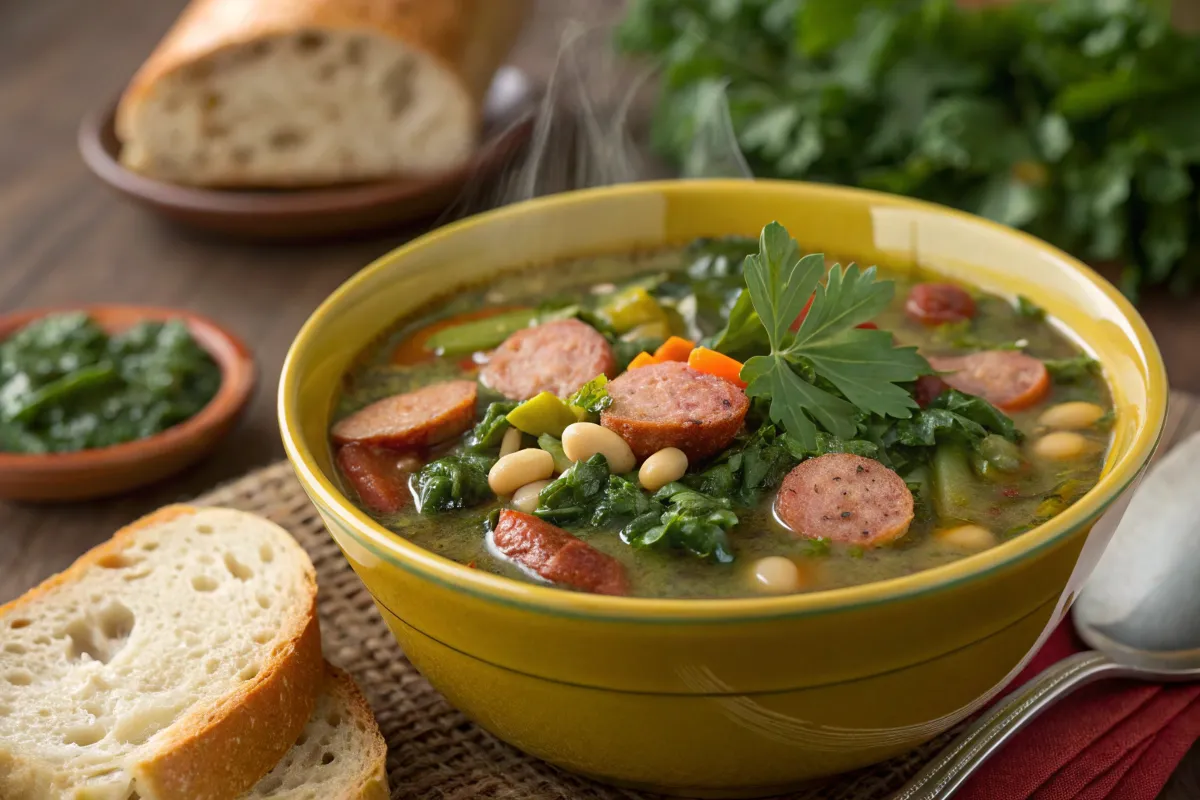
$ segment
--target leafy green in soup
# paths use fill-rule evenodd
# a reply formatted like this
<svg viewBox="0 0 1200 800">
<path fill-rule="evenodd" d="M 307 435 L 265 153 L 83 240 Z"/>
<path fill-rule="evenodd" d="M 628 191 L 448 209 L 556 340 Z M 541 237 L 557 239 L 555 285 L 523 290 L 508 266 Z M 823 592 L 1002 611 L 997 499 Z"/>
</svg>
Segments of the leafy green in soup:
<svg viewBox="0 0 1200 800">
<path fill-rule="evenodd" d="M 950 562 L 1009 539 L 1058 514 L 1096 484 L 1109 441 L 1112 406 L 1099 366 L 1056 330 L 1031 298 L 1006 299 L 931 277 L 838 263 L 802 248 L 774 222 L 757 239 L 699 239 L 680 251 L 578 262 L 506 276 L 399 325 L 347 375 L 331 436 L 347 493 L 394 533 L 471 567 L 568 589 L 617 595 L 712 598 L 813 591 L 896 577 Z M 448 399 L 414 403 L 416 389 L 445 386 L 431 396 Z M 460 414 L 463 402 L 475 403 L 475 416 Z"/>
</svg>

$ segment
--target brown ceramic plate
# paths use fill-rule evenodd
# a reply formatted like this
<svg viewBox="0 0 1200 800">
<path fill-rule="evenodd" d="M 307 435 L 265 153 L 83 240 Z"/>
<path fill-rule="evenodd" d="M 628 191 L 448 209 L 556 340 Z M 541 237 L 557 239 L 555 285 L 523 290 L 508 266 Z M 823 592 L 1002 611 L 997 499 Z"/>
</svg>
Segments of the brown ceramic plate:
<svg viewBox="0 0 1200 800">
<path fill-rule="evenodd" d="M 460 168 L 434 177 L 287 190 L 231 190 L 198 188 L 162 182 L 128 170 L 118 160 L 120 145 L 114 129 L 115 103 L 84 118 L 78 133 L 78 146 L 88 167 L 102 180 L 128 198 L 169 219 L 197 229 L 248 240 L 277 241 L 307 240 L 362 233 L 433 217 L 453 204 L 471 183 L 492 177 L 511 161 L 532 134 L 533 118 L 527 113 L 529 95 L 522 76 L 509 67 L 498 74 L 486 107 L 483 143 L 472 160 Z"/>
<path fill-rule="evenodd" d="M 205 317 L 182 310 L 137 306 L 106 305 L 26 310 L 0 316 L 0 339 L 6 338 L 24 325 L 47 314 L 68 311 L 85 311 L 104 329 L 113 334 L 144 320 L 182 319 L 197 342 L 208 351 L 221 369 L 222 381 L 216 395 L 197 415 L 152 437 L 113 446 L 75 452 L 38 455 L 0 453 L 0 499 L 27 501 L 58 501 L 93 499 L 130 490 L 174 474 L 206 455 L 227 434 L 251 395 L 256 375 L 254 360 L 242 340 Z"/>
</svg>

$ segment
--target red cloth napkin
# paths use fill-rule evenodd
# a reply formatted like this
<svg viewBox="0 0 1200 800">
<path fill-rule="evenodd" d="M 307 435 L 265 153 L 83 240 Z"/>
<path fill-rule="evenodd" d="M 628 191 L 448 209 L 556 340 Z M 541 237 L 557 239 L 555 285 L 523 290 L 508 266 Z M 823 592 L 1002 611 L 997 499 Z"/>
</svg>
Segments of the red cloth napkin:
<svg viewBox="0 0 1200 800">
<path fill-rule="evenodd" d="M 1155 800 L 1190 747 L 1200 738 L 1200 684 L 1159 685 L 1112 679 L 1079 689 L 1050 708 L 983 764 L 955 797 L 968 800 Z M 1057 628 L 1009 689 L 1017 688 L 1046 667 L 1087 647 L 1078 639 L 1068 619 Z"/>
</svg>

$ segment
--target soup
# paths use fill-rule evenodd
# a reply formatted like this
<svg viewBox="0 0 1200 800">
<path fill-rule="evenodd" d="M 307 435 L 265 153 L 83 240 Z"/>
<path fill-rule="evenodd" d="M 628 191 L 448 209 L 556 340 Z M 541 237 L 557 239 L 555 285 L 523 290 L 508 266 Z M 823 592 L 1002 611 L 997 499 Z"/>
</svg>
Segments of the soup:
<svg viewBox="0 0 1200 800">
<path fill-rule="evenodd" d="M 927 276 L 833 264 L 821 254 L 807 254 L 774 222 L 759 239 L 703 239 L 678 250 L 580 261 L 501 276 L 488 286 L 467 290 L 393 327 L 346 375 L 330 435 L 347 495 L 394 534 L 475 569 L 577 591 L 649 597 L 719 598 L 824 590 L 892 578 L 954 561 L 1019 535 L 1066 509 L 1098 481 L 1109 439 L 1113 405 L 1098 366 L 1023 297 L 1013 301 Z"/>
</svg>

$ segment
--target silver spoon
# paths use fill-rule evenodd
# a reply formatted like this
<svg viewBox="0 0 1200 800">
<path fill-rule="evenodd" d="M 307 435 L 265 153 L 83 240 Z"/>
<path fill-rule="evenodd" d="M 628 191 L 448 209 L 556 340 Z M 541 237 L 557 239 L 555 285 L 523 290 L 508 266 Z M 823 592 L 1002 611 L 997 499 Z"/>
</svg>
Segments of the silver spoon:
<svg viewBox="0 0 1200 800">
<path fill-rule="evenodd" d="M 1012 693 L 958 736 L 894 796 L 891 800 L 943 800 L 952 796 L 986 759 L 1048 707 L 1077 688 L 1106 678 L 1132 678 L 1152 682 L 1200 681 L 1200 457 L 1200 436 L 1197 432 L 1177 446 L 1152 467 L 1133 498 L 1099 563 L 1074 604 L 1073 620 L 1078 633 L 1093 650 L 1073 655 L 1050 667 Z"/>
</svg>

